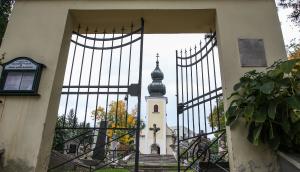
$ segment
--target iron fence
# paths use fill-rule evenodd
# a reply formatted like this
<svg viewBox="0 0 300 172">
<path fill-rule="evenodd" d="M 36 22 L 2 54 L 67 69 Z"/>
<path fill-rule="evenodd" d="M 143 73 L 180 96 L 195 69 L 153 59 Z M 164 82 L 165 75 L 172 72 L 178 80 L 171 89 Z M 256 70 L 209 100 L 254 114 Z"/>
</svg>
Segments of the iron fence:
<svg viewBox="0 0 300 172">
<path fill-rule="evenodd" d="M 213 171 L 213 168 L 217 168 L 228 172 L 228 161 L 226 139 L 224 112 L 222 99 L 222 88 L 218 57 L 216 33 L 205 34 L 204 40 L 197 46 L 188 50 L 184 50 L 176 51 L 176 67 L 177 89 L 177 143 L 178 171 L 183 168 L 186 172 L 189 168 L 198 171 Z"/>
<path fill-rule="evenodd" d="M 141 24 L 137 26 L 132 25 L 128 27 L 123 27 L 119 30 L 114 29 L 110 32 L 106 31 L 100 33 L 96 30 L 92 32 L 87 28 L 78 27 L 75 32 L 73 31 L 70 48 L 61 95 L 57 124 L 55 134 L 53 149 L 57 156 L 56 163 L 52 164 L 50 161 L 49 171 L 58 169 L 68 165 L 84 167 L 91 170 L 102 168 L 113 165 L 122 167 L 122 158 L 129 156 L 135 156 L 135 163 L 133 168 L 138 171 L 139 150 L 140 118 L 142 68 L 144 23 L 143 19 L 141 19 Z"/>
</svg>

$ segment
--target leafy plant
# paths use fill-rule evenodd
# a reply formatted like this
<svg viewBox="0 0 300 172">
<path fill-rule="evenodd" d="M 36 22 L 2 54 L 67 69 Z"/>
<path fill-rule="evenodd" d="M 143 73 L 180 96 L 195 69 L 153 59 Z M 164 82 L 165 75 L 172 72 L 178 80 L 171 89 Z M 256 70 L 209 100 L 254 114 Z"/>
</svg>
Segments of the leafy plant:
<svg viewBox="0 0 300 172">
<path fill-rule="evenodd" d="M 0 44 L 1 46 L 2 39 L 4 35 L 7 25 L 12 8 L 15 2 L 15 0 L 0 0 Z"/>
<path fill-rule="evenodd" d="M 248 129 L 248 139 L 253 145 L 268 144 L 275 150 L 280 149 L 300 151 L 300 72 L 298 63 L 300 59 L 292 59 L 294 60 L 282 61 L 278 61 L 276 62 L 264 72 L 251 71 L 246 73 L 234 87 L 234 91 L 228 99 L 233 99 L 226 113 L 226 125 L 234 125 L 234 124 L 240 116 L 245 119 Z"/>
<path fill-rule="evenodd" d="M 68 140 L 76 138 L 80 141 L 80 145 L 82 143 L 85 148 L 93 143 L 93 137 L 92 133 L 90 129 L 90 124 L 88 123 L 84 126 L 84 122 L 80 123 L 79 124 L 78 119 L 75 115 L 74 109 L 70 109 L 69 113 L 64 117 L 63 115 L 59 115 L 57 119 L 56 126 L 56 128 L 60 128 L 64 127 L 71 128 L 69 129 L 60 129 L 56 130 L 54 137 L 52 148 L 63 153 L 65 144 L 65 141 Z M 81 130 L 75 129 L 71 129 L 72 127 L 86 127 L 86 129 L 79 129 Z"/>
</svg>

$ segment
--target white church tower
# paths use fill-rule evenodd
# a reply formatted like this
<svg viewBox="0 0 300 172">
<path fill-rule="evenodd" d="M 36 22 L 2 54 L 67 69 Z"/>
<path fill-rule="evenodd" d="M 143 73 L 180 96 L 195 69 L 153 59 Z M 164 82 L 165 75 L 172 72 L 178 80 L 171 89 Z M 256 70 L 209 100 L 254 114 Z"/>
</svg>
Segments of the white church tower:
<svg viewBox="0 0 300 172">
<path fill-rule="evenodd" d="M 159 63 L 158 58 L 156 62 L 156 67 L 151 74 L 152 79 L 152 83 L 148 85 L 148 91 L 150 96 L 146 96 L 146 105 L 147 119 L 145 131 L 145 149 L 144 147 L 145 154 L 160 154 L 164 155 L 167 154 L 167 130 L 166 111 L 167 97 L 163 96 L 166 94 L 166 90 L 165 86 L 162 82 L 164 75 L 159 67 Z"/>
</svg>

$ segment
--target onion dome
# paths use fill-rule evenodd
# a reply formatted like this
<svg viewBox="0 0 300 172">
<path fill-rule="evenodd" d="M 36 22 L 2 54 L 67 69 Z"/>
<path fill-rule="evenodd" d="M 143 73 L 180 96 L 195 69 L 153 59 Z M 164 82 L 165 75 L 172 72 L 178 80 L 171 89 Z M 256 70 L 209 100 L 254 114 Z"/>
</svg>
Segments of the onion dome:
<svg viewBox="0 0 300 172">
<path fill-rule="evenodd" d="M 164 75 L 160 69 L 159 66 L 159 62 L 157 58 L 156 65 L 156 67 L 152 73 L 151 74 L 152 80 L 153 80 L 151 84 L 148 85 L 148 91 L 151 97 L 152 96 L 162 96 L 166 94 L 166 90 L 165 86 L 162 82 L 163 78 L 164 80 Z M 158 57 L 158 55 L 156 56 Z"/>
</svg>

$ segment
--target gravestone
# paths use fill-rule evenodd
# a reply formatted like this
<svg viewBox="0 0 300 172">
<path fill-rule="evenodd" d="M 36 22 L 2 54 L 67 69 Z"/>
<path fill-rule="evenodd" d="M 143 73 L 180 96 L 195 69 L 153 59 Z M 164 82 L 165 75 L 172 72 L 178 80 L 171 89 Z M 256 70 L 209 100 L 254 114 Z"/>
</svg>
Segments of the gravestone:
<svg viewBox="0 0 300 172">
<path fill-rule="evenodd" d="M 99 130 L 97 139 L 95 149 L 94 149 L 92 158 L 96 160 L 99 160 L 103 161 L 105 158 L 105 151 L 106 137 L 106 133 L 107 129 L 106 131 L 107 122 L 105 121 L 101 121 L 100 123 L 100 127 L 101 129 Z"/>
</svg>

